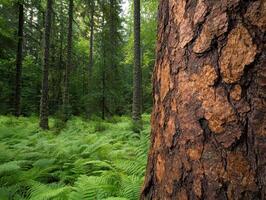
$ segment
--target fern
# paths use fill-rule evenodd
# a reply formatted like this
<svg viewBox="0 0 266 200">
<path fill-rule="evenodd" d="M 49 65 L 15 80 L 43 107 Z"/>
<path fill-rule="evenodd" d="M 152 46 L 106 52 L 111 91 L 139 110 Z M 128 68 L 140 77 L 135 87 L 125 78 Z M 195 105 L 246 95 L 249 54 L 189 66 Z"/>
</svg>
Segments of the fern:
<svg viewBox="0 0 266 200">
<path fill-rule="evenodd" d="M 135 200 L 139 198 L 140 190 L 143 180 L 147 157 L 147 153 L 149 145 L 149 116 L 145 114 L 143 131 L 136 138 L 131 129 L 131 119 L 127 117 L 116 117 L 106 122 L 98 119 L 89 121 L 85 121 L 75 117 L 68 122 L 63 130 L 59 134 L 55 134 L 53 128 L 49 131 L 41 131 L 38 127 L 38 118 L 28 118 L 0 117 L 0 199 L 41 200 L 58 200 L 62 199 L 67 200 L 97 199 L 102 200 Z M 100 124 L 106 128 L 97 131 L 95 128 Z M 55 125 L 55 120 L 51 120 L 51 126 Z"/>
<path fill-rule="evenodd" d="M 30 191 L 30 200 L 49 200 L 54 199 L 59 200 L 63 200 L 67 198 L 67 194 L 71 191 L 71 188 L 70 187 L 58 184 L 44 184 L 36 182 L 32 182 L 32 185 Z"/>
<path fill-rule="evenodd" d="M 109 196 L 110 195 L 112 195 L 112 191 L 115 189 L 114 186 L 111 185 L 106 182 L 104 178 L 93 176 L 80 176 L 73 189 L 74 191 L 69 195 L 69 199 L 72 200 L 77 200 L 98 199 L 102 199 Z"/>
<path fill-rule="evenodd" d="M 19 163 L 21 162 L 17 161 L 11 161 L 0 165 L 0 176 L 2 175 L 3 177 L 3 174 L 9 174 L 15 172 L 17 172 L 20 168 Z"/>
</svg>

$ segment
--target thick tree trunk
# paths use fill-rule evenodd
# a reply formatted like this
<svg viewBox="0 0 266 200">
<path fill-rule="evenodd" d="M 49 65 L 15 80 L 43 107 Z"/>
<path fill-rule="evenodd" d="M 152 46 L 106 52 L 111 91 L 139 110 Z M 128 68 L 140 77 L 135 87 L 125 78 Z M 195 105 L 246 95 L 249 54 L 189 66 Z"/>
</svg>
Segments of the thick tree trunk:
<svg viewBox="0 0 266 200">
<path fill-rule="evenodd" d="M 141 104 L 142 84 L 142 78 L 140 52 L 140 0 L 134 0 L 134 57 L 133 84 L 133 110 L 132 115 L 133 121 L 137 122 L 141 120 Z"/>
<path fill-rule="evenodd" d="M 158 42 L 157 47 L 157 60 L 153 76 L 154 94 L 154 105 L 152 117 L 152 136 L 145 182 L 142 193 L 141 199 L 156 199 L 160 200 L 175 199 L 185 200 L 190 199 L 247 199 L 266 199 L 266 122 L 265 118 L 266 106 L 265 97 L 266 36 L 266 6 L 265 1 L 246 1 L 234 0 L 220 1 L 194 0 L 190 1 L 182 0 L 161 0 L 159 10 Z"/>
<path fill-rule="evenodd" d="M 93 45 L 94 39 L 94 14 L 95 10 L 94 5 L 94 1 L 92 0 L 90 2 L 90 7 L 91 11 L 90 16 L 90 45 L 89 49 L 90 47 L 89 60 L 89 76 L 91 76 L 93 65 L 93 47 L 94 43 Z"/>
<path fill-rule="evenodd" d="M 69 116 L 70 112 L 69 97 L 69 72 L 71 68 L 72 60 L 72 43 L 73 27 L 72 29 L 73 21 L 73 9 L 74 7 L 73 0 L 69 0 L 69 9 L 68 14 L 69 16 L 68 21 L 69 19 L 68 26 L 68 35 L 67 54 L 67 62 L 65 70 L 64 82 L 63 101 L 64 116 L 64 120 L 67 120 Z"/>
<path fill-rule="evenodd" d="M 45 26 L 44 45 L 44 59 L 43 63 L 42 82 L 41 100 L 40 107 L 40 127 L 43 129 L 49 129 L 48 122 L 49 109 L 48 104 L 48 84 L 49 68 L 50 40 L 51 27 L 52 13 L 52 6 L 53 0 L 47 0 L 46 17 L 45 22 Z"/>
<path fill-rule="evenodd" d="M 16 69 L 15 96 L 14 104 L 15 108 L 15 115 L 18 116 L 21 114 L 21 85 L 22 69 L 23 51 L 23 35 L 24 17 L 24 11 L 23 4 L 21 3 L 19 3 L 19 14 L 18 33 L 18 44 L 16 62 Z"/>
</svg>

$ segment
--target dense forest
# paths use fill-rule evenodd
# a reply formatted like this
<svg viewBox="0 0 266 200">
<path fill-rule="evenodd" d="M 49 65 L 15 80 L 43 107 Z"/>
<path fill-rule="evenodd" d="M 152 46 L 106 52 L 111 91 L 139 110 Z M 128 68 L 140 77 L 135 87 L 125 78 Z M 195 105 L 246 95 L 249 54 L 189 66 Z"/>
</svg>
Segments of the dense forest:
<svg viewBox="0 0 266 200">
<path fill-rule="evenodd" d="M 158 1 L 82 0 L 0 0 L 0 116 L 0 199 L 138 199 L 143 181 L 149 143 L 149 115 L 152 105 L 152 91 L 151 76 L 155 60 L 155 51 Z"/>
<path fill-rule="evenodd" d="M 41 1 L 27 0 L 23 1 L 1 0 L 0 9 L 1 17 L 0 42 L 1 40 L 0 67 L 1 78 L 0 83 L 0 98 L 1 114 L 11 114 L 27 116 L 38 115 L 39 111 L 45 115 L 55 116 L 63 114 L 88 117 L 97 116 L 104 118 L 116 115 L 130 115 L 132 110 L 134 51 L 134 22 L 133 1 L 123 2 L 119 0 L 101 1 L 82 0 L 70 1 Z M 141 49 L 138 58 L 142 68 L 142 78 L 144 87 L 139 89 L 143 96 L 141 108 L 141 112 L 150 112 L 152 103 L 151 92 L 151 75 L 154 64 L 156 31 L 157 1 L 142 1 L 141 6 L 141 37 Z M 40 98 L 44 98 L 42 104 L 40 109 Z"/>
<path fill-rule="evenodd" d="M 0 0 L 0 200 L 151 200 L 266 200 L 266 194 L 266 89 L 265 85 L 266 47 L 266 0 L 79 0 Z"/>
</svg>

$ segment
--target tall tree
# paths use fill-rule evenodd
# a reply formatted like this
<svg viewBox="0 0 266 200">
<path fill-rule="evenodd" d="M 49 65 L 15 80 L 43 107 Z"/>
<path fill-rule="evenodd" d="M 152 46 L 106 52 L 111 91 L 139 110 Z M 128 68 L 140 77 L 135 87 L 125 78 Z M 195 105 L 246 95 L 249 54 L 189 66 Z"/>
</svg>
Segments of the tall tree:
<svg viewBox="0 0 266 200">
<path fill-rule="evenodd" d="M 137 122 L 141 120 L 141 105 L 142 85 L 142 80 L 140 51 L 140 0 L 134 0 L 134 59 L 133 86 L 133 111 L 132 115 L 133 121 Z"/>
<path fill-rule="evenodd" d="M 90 39 L 89 56 L 89 75 L 91 75 L 93 66 L 93 54 L 94 32 L 94 21 L 95 5 L 94 0 L 90 0 L 90 4 L 89 2 L 90 8 Z"/>
<path fill-rule="evenodd" d="M 265 152 L 266 148 L 265 81 L 266 33 L 265 6 L 264 1 L 207 1 L 199 0 L 194 3 L 184 0 L 174 1 L 160 0 L 156 66 L 153 75 L 154 104 L 152 118 L 152 143 L 149 155 L 146 177 L 141 199 L 254 199 L 266 199 L 266 194 L 266 156 Z"/>
<path fill-rule="evenodd" d="M 73 27 L 72 29 L 73 23 L 73 9 L 74 7 L 73 0 L 69 0 L 68 16 L 68 29 L 67 54 L 67 61 L 65 70 L 64 81 L 63 101 L 64 116 L 64 120 L 67 120 L 69 116 L 70 109 L 69 100 L 69 72 L 71 68 L 72 62 L 72 45 Z"/>
<path fill-rule="evenodd" d="M 42 89 L 41 93 L 40 112 L 40 127 L 43 129 L 49 129 L 48 122 L 49 108 L 48 103 L 49 95 L 48 91 L 49 89 L 48 85 L 49 79 L 48 81 L 49 75 L 49 67 L 50 47 L 50 36 L 51 30 L 52 12 L 52 8 L 53 0 L 47 0 L 46 16 L 45 21 L 45 26 L 44 45 L 43 65 L 42 80 Z"/>
<path fill-rule="evenodd" d="M 18 1 L 20 2 L 18 4 L 19 14 L 18 33 L 18 44 L 17 49 L 16 68 L 16 73 L 15 92 L 15 99 L 14 103 L 15 109 L 15 115 L 18 116 L 21 114 L 21 86 L 22 68 L 23 50 L 23 35 L 24 17 L 24 9 L 23 2 Z"/>
</svg>

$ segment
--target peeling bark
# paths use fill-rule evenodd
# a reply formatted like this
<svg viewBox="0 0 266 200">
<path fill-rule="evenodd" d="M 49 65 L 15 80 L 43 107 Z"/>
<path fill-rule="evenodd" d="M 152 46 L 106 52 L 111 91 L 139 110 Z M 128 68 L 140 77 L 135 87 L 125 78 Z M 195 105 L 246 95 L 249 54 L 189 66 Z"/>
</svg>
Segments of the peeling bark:
<svg viewBox="0 0 266 200">
<path fill-rule="evenodd" d="M 156 199 L 160 200 L 175 199 L 183 200 L 188 199 L 266 199 L 266 142 L 265 95 L 266 38 L 264 33 L 266 28 L 265 13 L 265 0 L 250 2 L 237 0 L 217 1 L 203 0 L 193 1 L 179 0 L 160 0 L 157 46 L 157 58 L 153 76 L 153 84 L 154 104 L 152 116 L 152 128 L 151 143 L 145 180 L 142 192 L 141 199 Z"/>
</svg>

